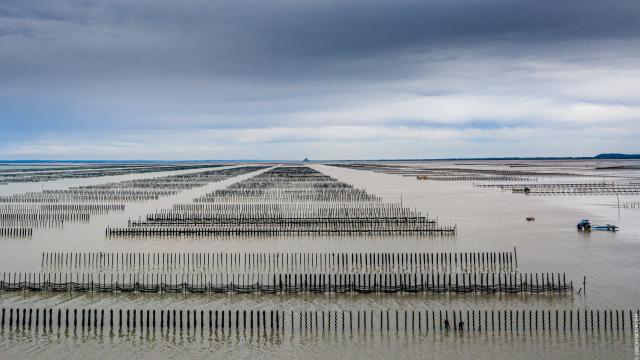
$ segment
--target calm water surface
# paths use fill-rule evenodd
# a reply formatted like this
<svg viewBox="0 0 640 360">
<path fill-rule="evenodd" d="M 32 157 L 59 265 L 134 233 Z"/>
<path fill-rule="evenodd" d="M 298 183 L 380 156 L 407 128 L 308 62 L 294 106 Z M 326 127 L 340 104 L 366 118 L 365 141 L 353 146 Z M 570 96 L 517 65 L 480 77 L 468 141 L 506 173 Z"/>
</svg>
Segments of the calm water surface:
<svg viewBox="0 0 640 360">
<path fill-rule="evenodd" d="M 290 236 L 209 238 L 203 237 L 107 238 L 104 231 L 107 226 L 125 226 L 127 221 L 176 203 L 189 203 L 193 198 L 251 176 L 247 175 L 183 192 L 178 195 L 144 203 L 126 203 L 126 212 L 92 216 L 89 224 L 70 223 L 61 228 L 37 229 L 31 239 L 0 239 L 0 272 L 41 272 L 41 254 L 46 251 L 177 252 L 280 252 L 481 251 L 512 251 L 516 246 L 519 272 L 564 272 L 581 289 L 583 276 L 587 276 L 586 293 L 562 296 L 536 295 L 229 295 L 188 296 L 174 295 L 0 293 L 0 306 L 39 306 L 156 309 L 189 309 L 226 308 L 303 310 L 366 309 L 378 310 L 390 308 L 415 309 L 637 309 L 640 305 L 640 266 L 640 209 L 618 209 L 616 196 L 526 196 L 498 190 L 474 187 L 472 182 L 445 182 L 419 181 L 414 178 L 318 165 L 311 165 L 316 169 L 382 197 L 386 201 L 397 201 L 435 217 L 444 225 L 457 224 L 456 236 Z M 607 333 L 589 334 L 574 332 L 520 333 L 514 332 L 488 333 L 359 333 L 340 335 L 329 333 L 226 333 L 155 331 L 119 332 L 41 330 L 0 330 L 0 358 L 26 357 L 31 358 L 166 358 L 185 357 L 208 358 L 358 358 L 463 358 L 492 359 L 509 356 L 515 358 L 633 358 L 633 339 L 630 333 Z M 45 183 L 0 185 L 0 195 L 156 176 L 157 174 L 143 174 Z M 638 170 L 595 170 L 586 162 L 551 163 L 539 161 L 536 166 L 553 171 L 570 171 L 593 176 L 593 181 L 623 177 L 640 177 Z M 594 223 L 614 223 L 622 227 L 620 232 L 576 232 L 575 223 L 582 218 L 589 218 Z M 638 196 L 619 197 L 621 202 L 640 200 Z M 552 178 L 548 181 L 566 182 L 568 178 Z M 524 221 L 529 216 L 537 217 L 535 222 Z M 470 166 L 487 167 L 482 162 Z M 437 166 L 454 166 L 450 162 Z"/>
</svg>

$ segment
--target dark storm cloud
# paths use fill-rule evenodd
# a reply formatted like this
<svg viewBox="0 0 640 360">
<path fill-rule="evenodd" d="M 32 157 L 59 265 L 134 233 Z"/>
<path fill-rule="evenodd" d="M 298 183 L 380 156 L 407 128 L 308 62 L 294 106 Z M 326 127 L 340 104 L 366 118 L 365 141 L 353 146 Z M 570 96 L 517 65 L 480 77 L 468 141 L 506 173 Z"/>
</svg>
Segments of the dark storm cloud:
<svg viewBox="0 0 640 360">
<path fill-rule="evenodd" d="M 227 1 L 79 1 L 4 1 L 0 9 L 3 35 L 14 39 L 4 41 L 3 67 L 13 65 L 18 74 L 26 76 L 34 69 L 39 77 L 44 72 L 81 73 L 94 70 L 131 75 L 137 71 L 142 76 L 166 72 L 217 77 L 233 76 L 267 78 L 275 77 L 284 81 L 293 81 L 331 73 L 342 64 L 333 62 L 397 53 L 411 49 L 427 51 L 433 46 L 446 46 L 502 40 L 545 42 L 581 38 L 636 37 L 640 30 L 640 1 L 524 1 L 502 0 L 479 1 L 471 0 L 401 1 Z M 367 67 L 360 71 L 347 66 L 339 76 L 358 75 L 368 77 Z M 12 52 L 10 45 L 25 53 Z M 20 60 L 20 64 L 12 64 L 12 60 Z M 38 54 L 48 55 L 44 57 L 31 57 Z"/>
</svg>

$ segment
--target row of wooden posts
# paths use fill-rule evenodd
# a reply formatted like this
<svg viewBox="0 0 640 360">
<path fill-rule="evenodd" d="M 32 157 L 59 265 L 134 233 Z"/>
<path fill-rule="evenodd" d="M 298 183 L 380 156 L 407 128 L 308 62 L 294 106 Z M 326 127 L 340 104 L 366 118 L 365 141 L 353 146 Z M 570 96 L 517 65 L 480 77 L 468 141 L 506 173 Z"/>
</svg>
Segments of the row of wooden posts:
<svg viewBox="0 0 640 360">
<path fill-rule="evenodd" d="M 587 333 L 602 332 L 627 332 L 631 335 L 638 321 L 639 310 L 607 309 L 580 309 L 448 310 L 387 309 L 383 310 L 256 310 L 238 309 L 162 310 L 150 309 L 32 308 L 1 308 L 0 328 L 67 329 L 71 328 L 120 330 L 153 329 L 193 330 L 206 328 L 210 331 L 240 331 L 311 332 L 324 332 L 343 333 L 366 332 L 392 333 L 405 332 L 419 333 L 436 332 L 551 332 L 583 331 Z"/>
<path fill-rule="evenodd" d="M 561 190 L 556 191 L 552 190 L 541 190 L 531 191 L 527 192 L 527 195 L 595 195 L 636 195 L 640 194 L 640 187 L 629 189 L 631 188 L 610 189 L 605 189 L 589 190 L 583 189 Z"/>
<path fill-rule="evenodd" d="M 42 254 L 41 266 L 45 269 L 125 269 L 143 270 L 148 269 L 177 270 L 241 270 L 296 271 L 312 269 L 330 270 L 340 272 L 359 271 L 363 272 L 380 271 L 414 271 L 426 269 L 436 269 L 440 271 L 473 271 L 492 270 L 513 271 L 517 270 L 517 252 L 515 246 L 512 252 L 414 252 L 330 253 L 315 252 L 293 253 L 232 253 L 228 252 L 210 253 L 123 253 L 101 252 L 47 252 Z"/>
<path fill-rule="evenodd" d="M 33 234 L 33 228 L 19 227 L 0 227 L 0 237 L 31 237 Z"/>
<path fill-rule="evenodd" d="M 0 213 L 51 214 L 74 214 L 81 213 L 98 214 L 107 213 L 113 211 L 125 211 L 125 204 L 94 203 L 96 204 L 40 204 L 36 205 L 30 204 L 0 204 Z"/>
<path fill-rule="evenodd" d="M 92 215 L 103 214 L 107 214 L 114 211 L 124 211 L 124 204 L 0 204 L 0 227 L 14 227 L 18 228 L 39 227 L 61 227 L 68 222 L 89 222 Z"/>
<path fill-rule="evenodd" d="M 195 235 L 199 236 L 220 235 L 274 235 L 287 234 L 291 235 L 328 234 L 374 234 L 395 235 L 418 234 L 454 234 L 456 231 L 456 226 L 425 226 L 398 228 L 378 228 L 374 227 L 354 228 L 345 229 L 319 226 L 312 228 L 284 228 L 277 226 L 253 226 L 249 224 L 237 225 L 239 226 L 201 227 L 143 227 L 117 228 L 107 227 L 105 231 L 106 236 L 146 236 L 169 235 Z"/>
<path fill-rule="evenodd" d="M 89 168 L 84 167 L 68 168 L 62 169 L 58 168 L 38 169 L 11 169 L 12 174 L 0 174 L 0 183 L 25 182 L 38 182 L 72 178 L 77 179 L 91 178 L 109 176 L 137 174 L 152 172 L 188 170 L 222 166 L 220 165 L 171 165 L 127 166 L 117 165 L 117 169 L 113 166 L 97 166 Z"/>
<path fill-rule="evenodd" d="M 241 203 L 206 203 L 174 204 L 171 209 L 161 209 L 156 213 L 147 215 L 147 220 L 161 220 L 218 216 L 223 217 L 245 216 L 250 217 L 281 217 L 285 216 L 304 217 L 408 217 L 424 216 L 420 211 L 402 206 L 400 203 L 382 203 L 377 201 L 375 202 L 330 203 L 304 202 L 285 203 L 277 202 Z"/>
<path fill-rule="evenodd" d="M 263 190 L 259 192 L 244 191 L 240 191 L 226 188 L 193 200 L 197 203 L 228 203 L 245 202 L 249 203 L 278 202 L 331 202 L 338 203 L 361 202 L 369 202 L 381 201 L 381 199 L 375 195 L 370 194 L 360 189 L 345 189 L 330 191 L 320 189 L 306 190 L 286 190 L 286 188 L 268 190 L 270 191 Z"/>
<path fill-rule="evenodd" d="M 515 192 L 521 192 L 530 195 L 634 195 L 640 193 L 640 185 L 628 183 L 619 183 L 621 184 L 603 182 L 599 183 L 592 183 L 540 183 L 518 184 L 473 184 L 477 187 L 488 188 L 498 188 L 504 190 L 511 190 Z M 526 189 L 526 192 L 520 190 Z"/>
<path fill-rule="evenodd" d="M 170 195 L 172 194 L 149 194 L 127 195 L 123 194 L 81 195 L 75 195 L 53 194 L 46 195 L 38 194 L 23 194 L 7 196 L 0 196 L 0 203 L 62 203 L 85 202 L 140 202 L 159 199 L 162 196 Z"/>
<path fill-rule="evenodd" d="M 0 214 L 0 226 L 7 227 L 19 227 L 17 228 L 33 227 L 37 228 L 44 227 L 63 227 L 66 222 L 79 222 L 88 223 L 90 220 L 90 214 Z"/>
<path fill-rule="evenodd" d="M 210 274 L 141 274 L 137 273 L 121 274 L 107 274 L 31 273 L 3 273 L 0 283 L 0 291 L 27 291 L 128 293 L 251 293 L 274 294 L 323 293 L 457 293 L 495 294 L 540 293 L 559 294 L 574 293 L 573 281 L 567 282 L 565 274 L 543 273 L 442 273 L 425 273 L 401 274 L 397 273 L 375 274 L 286 273 L 274 274 L 232 274 L 228 273 Z"/>
<path fill-rule="evenodd" d="M 148 227 L 159 226 L 180 226 L 235 225 L 249 224 L 286 226 L 290 227 L 297 226 L 320 226 L 324 225 L 338 227 L 353 227 L 362 226 L 371 227 L 377 225 L 377 227 L 390 226 L 427 226 L 435 224 L 435 220 L 420 216 L 408 217 L 378 217 L 374 216 L 366 217 L 356 217 L 346 216 L 324 217 L 320 216 L 308 217 L 302 217 L 298 215 L 276 216 L 248 216 L 244 215 L 232 216 L 222 216 L 217 215 L 209 217 L 198 216 L 190 217 L 178 217 L 170 219 L 155 219 L 139 220 L 128 220 L 128 226 Z"/>
<path fill-rule="evenodd" d="M 445 269 L 501 269 L 512 271 L 517 268 L 517 254 L 515 246 L 513 252 L 467 252 L 403 253 L 387 252 L 365 253 L 196 253 L 109 253 L 105 252 L 83 253 L 42 253 L 42 264 L 43 268 L 127 268 L 142 269 L 146 268 L 179 269 L 241 269 L 245 270 L 256 269 L 337 269 L 369 271 L 396 269 L 405 269 L 409 270 L 430 268 Z"/>
<path fill-rule="evenodd" d="M 42 222 L 52 222 L 75 221 L 90 221 L 90 213 L 4 213 L 0 212 L 0 223 L 15 222 L 33 222 L 37 223 Z"/>
<path fill-rule="evenodd" d="M 419 180 L 447 181 L 532 181 L 536 179 L 525 177 L 512 176 L 500 175 L 489 175 L 475 174 L 455 175 L 433 174 L 428 175 L 417 175 L 421 178 Z"/>
<path fill-rule="evenodd" d="M 497 188 L 510 190 L 510 189 L 526 187 L 533 189 L 543 189 L 547 188 L 550 189 L 573 188 L 585 188 L 589 189 L 622 187 L 624 185 L 617 185 L 613 182 L 589 182 L 567 183 L 547 183 L 538 182 L 534 183 L 521 183 L 511 184 L 507 183 L 495 184 L 474 184 L 474 186 L 484 188 Z"/>
</svg>

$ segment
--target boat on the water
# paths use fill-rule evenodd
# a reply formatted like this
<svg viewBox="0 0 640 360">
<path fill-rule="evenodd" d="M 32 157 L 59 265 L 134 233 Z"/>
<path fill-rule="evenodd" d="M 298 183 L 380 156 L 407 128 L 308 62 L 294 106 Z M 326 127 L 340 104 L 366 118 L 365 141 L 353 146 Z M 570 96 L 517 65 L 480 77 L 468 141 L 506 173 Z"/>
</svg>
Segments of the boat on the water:
<svg viewBox="0 0 640 360">
<path fill-rule="evenodd" d="M 615 225 L 610 224 L 602 225 L 592 225 L 589 221 L 588 219 L 582 219 L 577 225 L 577 229 L 580 231 L 588 231 L 592 230 L 605 231 L 610 231 L 614 232 L 619 230 L 619 227 Z"/>
</svg>

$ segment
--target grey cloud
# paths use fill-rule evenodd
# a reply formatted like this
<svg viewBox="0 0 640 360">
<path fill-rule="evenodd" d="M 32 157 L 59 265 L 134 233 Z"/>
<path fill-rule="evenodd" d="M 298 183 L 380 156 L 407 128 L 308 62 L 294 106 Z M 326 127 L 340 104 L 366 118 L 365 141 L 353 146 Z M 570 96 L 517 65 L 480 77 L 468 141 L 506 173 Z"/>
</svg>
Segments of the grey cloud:
<svg viewBox="0 0 640 360">
<path fill-rule="evenodd" d="M 379 0 L 303 2 L 297 1 L 114 1 L 94 2 L 78 0 L 57 2 L 5 1 L 0 11 L 0 22 L 14 22 L 16 28 L 31 26 L 32 31 L 50 40 L 44 43 L 20 44 L 6 40 L 19 48 L 39 54 L 35 47 L 52 58 L 39 59 L 25 58 L 24 73 L 32 67 L 51 67 L 45 60 L 64 60 L 71 67 L 66 71 L 101 70 L 112 74 L 137 72 L 142 76 L 168 72 L 187 75 L 204 73 L 214 78 L 230 76 L 284 79 L 294 81 L 341 70 L 342 61 L 382 55 L 391 55 L 411 49 L 426 50 L 433 46 L 455 46 L 501 40 L 544 42 L 580 38 L 625 38 L 637 36 L 640 31 L 640 3 L 636 1 L 596 1 L 592 0 L 538 1 L 489 0 L 384 1 Z M 346 66 L 336 75 L 347 76 L 359 68 Z M 54 70 L 63 70 L 65 65 L 59 65 Z M 12 59 L 9 53 L 2 57 Z M 368 75 L 366 65 L 362 71 Z"/>
<path fill-rule="evenodd" d="M 154 140 L 140 135 L 152 130 L 186 131 L 175 146 L 189 137 L 189 131 L 211 131 L 302 128 L 309 133 L 324 127 L 384 127 L 389 137 L 404 136 L 405 128 L 535 128 L 568 131 L 573 127 L 572 117 L 590 117 L 591 123 L 607 120 L 619 128 L 631 126 L 640 101 L 638 87 L 640 50 L 640 1 L 565 0 L 561 1 L 489 0 L 326 1 L 258 0 L 218 1 L 119 0 L 115 1 L 70 0 L 50 2 L 31 0 L 0 0 L 0 122 L 10 122 L 11 137 L 25 141 L 45 137 L 48 145 L 73 130 L 102 135 L 116 142 L 120 133 L 148 142 Z M 292 136 L 269 135 L 279 143 Z M 512 112 L 500 111 L 503 102 Z M 467 107 L 471 110 L 458 114 L 459 107 Z M 5 131 L 0 140 L 10 140 Z M 536 109 L 537 103 L 549 109 Z"/>
</svg>

